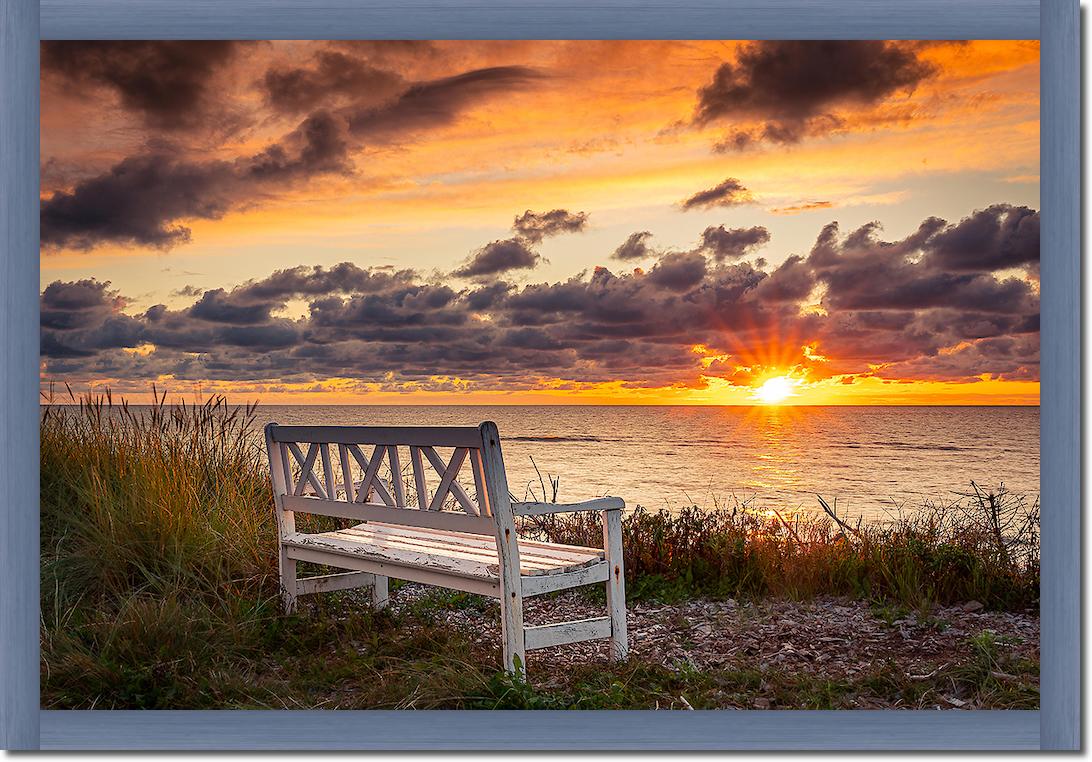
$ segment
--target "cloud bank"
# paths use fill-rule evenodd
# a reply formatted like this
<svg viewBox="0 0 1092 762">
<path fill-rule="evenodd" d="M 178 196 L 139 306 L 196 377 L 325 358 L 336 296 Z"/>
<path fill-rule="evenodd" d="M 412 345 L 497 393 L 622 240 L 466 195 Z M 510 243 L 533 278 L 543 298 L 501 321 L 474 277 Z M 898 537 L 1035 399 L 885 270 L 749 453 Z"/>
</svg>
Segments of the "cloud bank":
<svg viewBox="0 0 1092 762">
<path fill-rule="evenodd" d="M 920 58 L 921 44 L 912 42 L 865 40 L 773 40 L 748 43 L 737 53 L 735 61 L 722 63 L 715 72 L 711 82 L 699 90 L 693 121 L 697 127 L 752 121 L 755 127 L 733 127 L 717 146 L 720 151 L 741 150 L 760 142 L 791 144 L 800 142 L 804 137 L 825 134 L 842 128 L 856 115 L 865 113 L 895 95 L 908 92 L 939 73 L 936 66 Z"/>
<path fill-rule="evenodd" d="M 460 379 L 461 388 L 508 390 L 538 388 L 544 383 L 591 384 L 622 379 L 630 387 L 702 387 L 710 376 L 745 386 L 764 370 L 762 358 L 778 353 L 811 379 L 862 377 L 975 382 L 984 374 L 1005 379 L 1039 378 L 1039 296 L 1034 279 L 1013 273 L 1033 273 L 1038 263 L 1038 212 L 998 203 L 954 223 L 929 217 L 907 238 L 887 242 L 875 222 L 844 233 L 835 222 L 823 227 L 810 250 L 769 269 L 739 260 L 735 253 L 768 237 L 762 229 L 708 229 L 706 248 L 660 254 L 650 269 L 617 274 L 602 266 L 562 281 L 514 285 L 502 277 L 510 264 L 528 260 L 516 247 L 494 247 L 478 264 L 481 283 L 461 287 L 431 280 L 419 272 L 366 269 L 347 262 L 331 268 L 298 266 L 228 289 L 205 290 L 185 308 L 156 307 L 129 315 L 130 299 L 96 279 L 50 283 L 41 294 L 43 374 L 47 377 L 120 378 L 138 384 L 157 379 L 306 383 L 341 377 L 371 388 L 398 390 L 432 388 L 438 376 Z M 296 319 L 285 316 L 289 300 L 305 300 L 307 314 Z"/>
</svg>

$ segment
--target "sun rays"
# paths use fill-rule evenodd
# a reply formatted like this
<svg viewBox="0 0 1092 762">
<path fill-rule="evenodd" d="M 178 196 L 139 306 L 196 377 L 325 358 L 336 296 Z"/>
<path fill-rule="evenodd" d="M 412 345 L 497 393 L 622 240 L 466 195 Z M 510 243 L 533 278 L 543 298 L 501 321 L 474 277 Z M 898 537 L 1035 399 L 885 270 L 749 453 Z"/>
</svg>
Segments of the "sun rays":
<svg viewBox="0 0 1092 762">
<path fill-rule="evenodd" d="M 760 386 L 755 389 L 752 396 L 756 401 L 766 405 L 778 405 L 783 403 L 791 397 L 796 396 L 794 389 L 795 381 L 785 376 L 777 376 L 768 379 Z"/>
</svg>

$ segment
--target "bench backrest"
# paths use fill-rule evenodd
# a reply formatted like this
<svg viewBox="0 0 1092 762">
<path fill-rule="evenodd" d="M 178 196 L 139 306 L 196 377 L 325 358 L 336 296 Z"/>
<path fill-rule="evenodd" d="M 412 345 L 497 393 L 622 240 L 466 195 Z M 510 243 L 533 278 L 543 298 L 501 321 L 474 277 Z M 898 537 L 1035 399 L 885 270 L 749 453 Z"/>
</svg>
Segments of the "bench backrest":
<svg viewBox="0 0 1092 762">
<path fill-rule="evenodd" d="M 266 443 L 282 535 L 294 531 L 294 512 L 299 512 L 481 534 L 497 535 L 498 516 L 503 527 L 512 525 L 512 512 L 496 424 L 487 422 L 477 427 L 282 426 L 272 423 L 265 427 Z M 443 456 L 436 448 L 452 451 L 450 457 Z"/>
</svg>

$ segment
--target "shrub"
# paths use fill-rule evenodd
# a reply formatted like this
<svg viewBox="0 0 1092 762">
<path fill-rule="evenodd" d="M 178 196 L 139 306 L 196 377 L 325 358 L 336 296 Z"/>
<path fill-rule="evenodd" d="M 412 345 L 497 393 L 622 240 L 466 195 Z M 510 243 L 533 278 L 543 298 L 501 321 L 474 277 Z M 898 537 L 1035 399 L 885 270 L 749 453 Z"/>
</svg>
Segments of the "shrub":
<svg viewBox="0 0 1092 762">
<path fill-rule="evenodd" d="M 1015 498 L 1007 504 L 1015 512 L 1025 509 L 1030 521 L 1019 545 L 991 530 L 988 518 L 978 522 L 974 512 L 978 501 L 970 498 L 956 505 L 926 505 L 916 512 L 889 522 L 850 527 L 834 517 L 797 514 L 790 520 L 777 513 L 766 514 L 737 508 L 708 512 L 692 506 L 676 513 L 638 508 L 622 517 L 626 570 L 630 594 L 675 597 L 698 594 L 725 596 L 771 595 L 799 598 L 828 594 L 892 600 L 914 608 L 976 600 L 991 608 L 1016 609 L 1036 605 L 1039 595 L 1038 506 L 1027 509 Z M 596 546 L 602 541 L 599 516 L 576 513 L 537 517 L 526 524 L 523 530 L 555 542 Z"/>
</svg>

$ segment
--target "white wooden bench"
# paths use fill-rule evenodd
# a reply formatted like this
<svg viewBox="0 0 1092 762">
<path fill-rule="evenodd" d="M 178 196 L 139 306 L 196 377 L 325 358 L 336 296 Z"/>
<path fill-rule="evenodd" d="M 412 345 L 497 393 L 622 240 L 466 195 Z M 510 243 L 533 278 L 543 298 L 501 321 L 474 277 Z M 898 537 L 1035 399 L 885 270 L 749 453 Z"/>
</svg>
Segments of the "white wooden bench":
<svg viewBox="0 0 1092 762">
<path fill-rule="evenodd" d="M 575 504 L 520 503 L 510 499 L 497 426 L 488 421 L 477 427 L 395 427 L 281 426 L 271 422 L 265 429 L 280 541 L 280 579 L 286 608 L 292 611 L 299 595 L 369 586 L 373 605 L 378 608 L 387 604 L 387 582 L 390 577 L 491 596 L 500 600 L 504 668 L 523 674 L 526 650 L 609 637 L 613 658 L 624 658 L 628 650 L 621 527 L 622 500 L 611 496 Z M 523 598 L 594 583 L 606 583 L 608 616 L 536 626 L 523 626 Z M 603 549 L 526 540 L 518 536 L 514 518 L 575 511 L 601 511 L 604 537 Z M 348 529 L 310 534 L 296 532 L 295 513 L 319 514 L 362 522 Z M 346 570 L 340 573 L 298 579 L 296 568 L 299 560 Z M 459 476 L 468 464 L 473 488 L 461 486 Z M 453 448 L 446 463 L 435 448 Z"/>
</svg>

